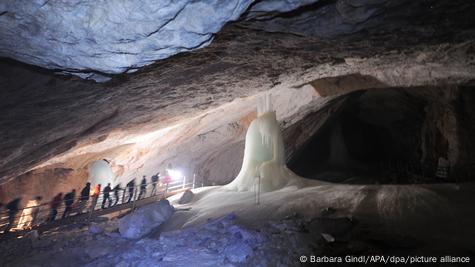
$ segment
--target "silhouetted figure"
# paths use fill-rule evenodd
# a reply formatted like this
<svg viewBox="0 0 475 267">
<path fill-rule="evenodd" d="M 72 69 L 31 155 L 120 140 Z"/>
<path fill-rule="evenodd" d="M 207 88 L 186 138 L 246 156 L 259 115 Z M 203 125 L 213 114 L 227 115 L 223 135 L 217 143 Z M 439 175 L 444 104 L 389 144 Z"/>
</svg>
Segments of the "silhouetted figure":
<svg viewBox="0 0 475 267">
<path fill-rule="evenodd" d="M 152 188 L 151 195 L 155 196 L 156 194 L 156 188 L 159 181 L 160 172 L 158 172 L 158 173 L 152 176 L 151 178 L 152 184 Z"/>
<path fill-rule="evenodd" d="M 100 196 L 101 188 L 101 184 L 97 184 L 94 189 L 92 195 L 91 193 L 92 200 L 90 208 L 90 212 L 94 211 L 95 208 L 99 197 Z"/>
<path fill-rule="evenodd" d="M 105 188 L 104 187 L 103 194 L 103 199 L 101 207 L 103 209 L 105 209 L 105 205 L 107 201 L 108 202 L 108 206 L 109 208 L 112 204 L 112 200 L 110 196 L 110 193 L 112 190 L 110 186 L 110 184 L 109 182 Z"/>
<path fill-rule="evenodd" d="M 78 208 L 78 213 L 83 213 L 88 201 L 89 201 L 91 188 L 90 186 L 91 186 L 90 182 L 87 182 L 85 186 L 81 191 L 80 196 Z"/>
<path fill-rule="evenodd" d="M 122 189 L 120 185 L 120 183 L 119 183 L 113 188 L 114 196 L 115 200 L 113 204 L 114 206 L 118 204 L 119 200 L 119 194 Z"/>
<path fill-rule="evenodd" d="M 127 183 L 126 187 L 128 188 L 128 193 L 129 197 L 127 203 L 129 203 L 132 199 L 134 194 L 135 182 L 135 178 L 133 179 L 128 183 Z"/>
<path fill-rule="evenodd" d="M 65 195 L 64 198 L 65 209 L 63 214 L 62 217 L 63 219 L 67 217 L 68 217 L 72 210 L 72 204 L 73 206 L 76 191 L 74 188 L 73 190 Z"/>
<path fill-rule="evenodd" d="M 22 198 L 15 198 L 15 199 L 11 201 L 8 203 L 7 204 L 5 208 L 8 210 L 8 224 L 4 231 L 5 233 L 10 231 L 10 230 L 13 226 L 16 214 L 19 212 L 19 206 L 21 199 Z"/>
<path fill-rule="evenodd" d="M 63 193 L 58 193 L 52 200 L 50 204 L 50 214 L 47 221 L 50 222 L 54 221 L 58 212 L 58 208 L 59 208 L 62 202 L 63 198 Z"/>
<path fill-rule="evenodd" d="M 138 199 L 142 199 L 140 198 L 145 197 L 146 193 L 146 188 L 147 184 L 146 177 L 144 174 L 142 181 L 141 179 L 140 191 L 138 197 Z"/>
</svg>

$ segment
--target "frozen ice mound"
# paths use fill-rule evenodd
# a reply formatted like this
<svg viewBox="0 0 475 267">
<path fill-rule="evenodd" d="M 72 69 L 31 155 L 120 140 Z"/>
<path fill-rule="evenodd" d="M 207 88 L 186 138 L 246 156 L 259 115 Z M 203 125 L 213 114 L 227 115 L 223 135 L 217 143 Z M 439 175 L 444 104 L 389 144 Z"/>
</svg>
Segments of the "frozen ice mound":
<svg viewBox="0 0 475 267">
<path fill-rule="evenodd" d="M 124 217 L 119 220 L 119 231 L 122 237 L 133 239 L 138 239 L 151 232 L 155 228 L 159 226 L 168 219 L 170 218 L 174 211 L 174 207 L 169 204 L 168 200 L 162 200 L 157 203 L 154 203 L 143 207 L 128 215 Z"/>
<path fill-rule="evenodd" d="M 270 95 L 265 95 L 263 102 L 258 105 L 258 116 L 250 125 L 246 133 L 244 157 L 241 170 L 236 178 L 229 184 L 224 187 L 230 190 L 239 191 L 250 191 L 269 192 L 281 189 L 287 186 L 303 186 L 303 178 L 295 174 L 286 166 L 285 157 L 285 150 L 284 143 L 280 127 L 276 117 L 276 112 L 272 110 Z"/>
</svg>

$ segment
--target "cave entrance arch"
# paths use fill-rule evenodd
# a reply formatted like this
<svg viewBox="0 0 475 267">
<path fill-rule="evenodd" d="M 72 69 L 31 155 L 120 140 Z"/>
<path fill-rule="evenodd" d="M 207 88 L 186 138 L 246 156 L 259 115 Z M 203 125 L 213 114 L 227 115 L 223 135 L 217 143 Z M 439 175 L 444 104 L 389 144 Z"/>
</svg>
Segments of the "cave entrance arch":
<svg viewBox="0 0 475 267">
<path fill-rule="evenodd" d="M 88 181 L 93 185 L 98 184 L 102 184 L 100 185 L 104 186 L 108 183 L 109 183 L 113 184 L 115 179 L 115 175 L 110 164 L 108 160 L 102 159 L 104 160 L 100 160 L 94 161 L 90 164 L 89 169 L 89 177 Z"/>
</svg>

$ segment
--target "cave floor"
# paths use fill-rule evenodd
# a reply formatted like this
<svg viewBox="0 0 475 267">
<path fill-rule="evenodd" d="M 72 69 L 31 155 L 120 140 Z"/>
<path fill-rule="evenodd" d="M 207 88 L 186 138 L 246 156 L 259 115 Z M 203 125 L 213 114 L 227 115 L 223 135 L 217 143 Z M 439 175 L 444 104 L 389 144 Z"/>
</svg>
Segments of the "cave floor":
<svg viewBox="0 0 475 267">
<path fill-rule="evenodd" d="M 64 226 L 41 234 L 39 238 L 22 238 L 0 243 L 2 266 L 63 266 L 66 262 L 70 266 L 183 266 L 183 261 L 196 266 L 299 266 L 298 256 L 315 254 L 330 256 L 361 255 L 414 255 L 435 256 L 450 255 L 475 257 L 475 235 L 475 213 L 472 206 L 475 196 L 475 184 L 366 185 L 329 184 L 319 182 L 315 185 L 303 188 L 289 187 L 273 192 L 261 193 L 259 205 L 254 192 L 238 192 L 228 191 L 219 186 L 194 189 L 195 196 L 191 204 L 181 205 L 174 204 L 177 210 L 173 216 L 155 232 L 139 240 L 122 239 L 117 231 L 117 220 L 95 223 L 91 225 L 83 224 Z M 253 248 L 251 254 L 241 254 L 247 260 L 234 262 L 229 260 L 238 254 L 227 255 L 224 246 L 240 246 L 230 233 L 239 232 L 251 241 Z M 324 240 L 322 233 L 328 234 L 334 239 L 329 242 Z M 179 195 L 169 198 L 172 203 L 177 202 Z"/>
<path fill-rule="evenodd" d="M 260 194 L 260 203 L 256 204 L 256 192 L 230 192 L 219 187 L 199 189 L 192 204 L 182 206 L 192 208 L 188 211 L 177 211 L 161 230 L 165 231 L 204 223 L 207 219 L 223 216 L 231 212 L 235 213 L 242 223 L 255 227 L 261 227 L 269 221 L 298 216 L 307 221 L 323 219 L 334 220 L 346 218 L 354 225 L 349 235 L 353 238 L 396 247 L 400 246 L 417 251 L 439 253 L 475 253 L 471 248 L 475 247 L 475 212 L 472 206 L 475 196 L 475 183 L 449 184 L 375 185 L 353 185 L 322 183 L 320 185 L 303 188 L 288 187 L 278 191 Z"/>
</svg>

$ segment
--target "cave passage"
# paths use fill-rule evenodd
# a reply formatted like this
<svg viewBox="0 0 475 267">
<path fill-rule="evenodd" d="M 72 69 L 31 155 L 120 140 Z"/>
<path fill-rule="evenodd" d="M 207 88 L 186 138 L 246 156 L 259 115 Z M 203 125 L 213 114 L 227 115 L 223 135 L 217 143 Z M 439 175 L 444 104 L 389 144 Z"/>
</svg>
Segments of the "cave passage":
<svg viewBox="0 0 475 267">
<path fill-rule="evenodd" d="M 344 105 L 331 115 L 327 121 L 298 153 L 290 160 L 289 165 L 297 174 L 306 177 L 336 182 L 365 183 L 409 183 L 429 181 L 443 181 L 435 178 L 438 160 L 447 158 L 449 142 L 439 128 L 444 119 L 435 117 L 448 106 L 441 105 L 437 109 L 433 108 L 432 101 L 441 91 L 436 88 L 384 88 L 358 91 L 345 95 Z M 469 125 L 458 125 L 463 128 Z"/>
</svg>

